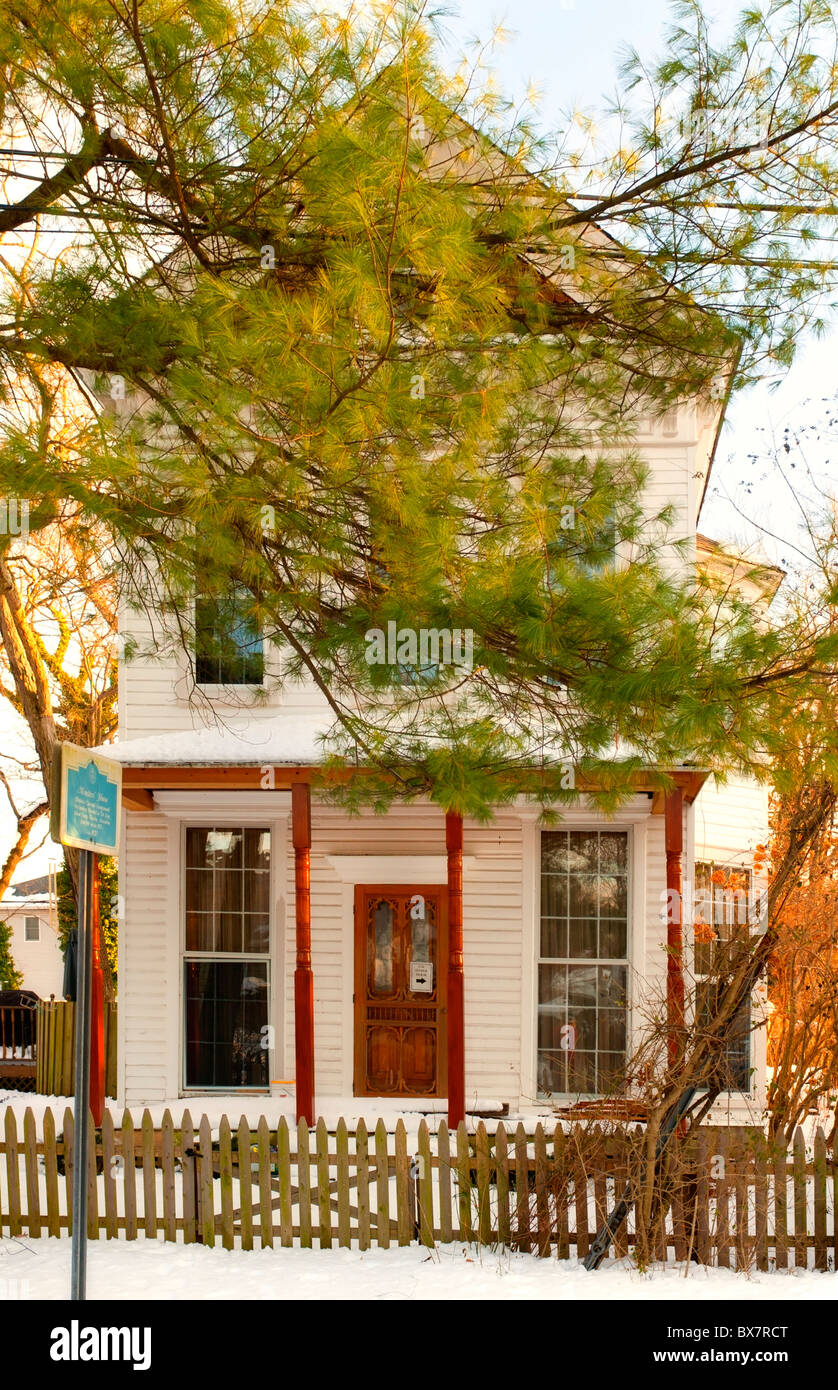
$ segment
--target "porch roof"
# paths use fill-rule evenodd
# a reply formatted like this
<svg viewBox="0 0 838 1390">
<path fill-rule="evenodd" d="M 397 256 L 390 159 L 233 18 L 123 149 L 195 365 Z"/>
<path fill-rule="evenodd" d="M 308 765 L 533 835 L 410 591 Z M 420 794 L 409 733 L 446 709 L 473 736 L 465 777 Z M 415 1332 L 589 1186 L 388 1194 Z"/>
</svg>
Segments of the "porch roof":
<svg viewBox="0 0 838 1390">
<path fill-rule="evenodd" d="M 330 730 L 331 721 L 314 714 L 284 714 L 278 717 L 250 719 L 246 725 L 218 725 L 153 735 L 102 746 L 96 750 L 127 767 L 146 767 L 315 766 L 323 762 L 322 742 Z"/>
<path fill-rule="evenodd" d="M 251 720 L 245 728 L 218 727 L 181 731 L 105 745 L 99 751 L 123 765 L 123 802 L 130 810 L 153 810 L 155 790 L 259 790 L 265 788 L 264 773 L 271 769 L 271 790 L 287 790 L 296 784 L 314 782 L 324 762 L 323 741 L 328 729 L 322 717 L 285 715 L 279 718 Z M 706 770 L 684 765 L 634 773 L 635 792 L 646 792 L 653 797 L 653 813 L 663 813 L 663 795 L 658 781 L 661 771 L 666 771 L 689 803 L 694 800 L 710 773 Z M 332 775 L 340 778 L 363 774 L 364 768 L 343 768 Z M 584 781 L 579 781 L 580 790 L 585 791 Z"/>
</svg>

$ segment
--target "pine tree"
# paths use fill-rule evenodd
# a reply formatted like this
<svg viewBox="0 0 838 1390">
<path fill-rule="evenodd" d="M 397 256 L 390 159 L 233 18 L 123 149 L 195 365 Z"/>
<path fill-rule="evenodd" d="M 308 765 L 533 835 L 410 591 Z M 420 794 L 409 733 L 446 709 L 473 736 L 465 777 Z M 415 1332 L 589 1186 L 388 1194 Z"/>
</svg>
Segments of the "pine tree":
<svg viewBox="0 0 838 1390">
<path fill-rule="evenodd" d="M 642 764 L 751 765 L 834 648 L 758 625 L 745 605 L 719 603 L 666 563 L 674 517 L 669 507 L 650 517 L 640 505 L 645 472 L 632 447 L 637 418 L 697 399 L 718 420 L 724 396 L 770 363 L 782 368 L 834 279 L 833 239 L 838 67 L 828 60 L 831 14 L 816 2 L 745 13 L 732 45 L 714 51 L 699 7 L 680 6 L 666 62 L 648 75 L 630 63 L 621 100 L 622 146 L 590 163 L 561 132 L 554 158 L 523 121 L 444 73 L 422 6 L 334 22 L 281 4 L 102 7 L 98 0 L 10 2 L 0 46 L 7 145 L 27 183 L 0 215 L 8 288 L 0 351 L 10 381 L 35 372 L 47 406 L 69 384 L 88 413 L 68 436 L 45 420 L 5 431 L 2 491 L 36 499 L 31 525 L 47 524 L 71 497 L 122 549 L 128 595 L 169 621 L 170 642 L 194 645 L 189 616 L 195 591 L 220 604 L 234 587 L 247 596 L 248 619 L 285 650 L 284 677 L 314 680 L 337 721 L 333 751 L 384 772 L 351 793 L 374 797 L 425 792 L 477 815 L 522 790 L 552 802 L 577 795 L 583 781 L 610 805 Z M 473 632 L 473 671 L 403 659 L 400 672 L 369 662 L 367 633 L 401 628 Z M 68 238 L 62 256 L 37 224 Z M 628 563 L 610 566 L 615 542 Z"/>
<path fill-rule="evenodd" d="M 16 967 L 11 953 L 12 928 L 7 922 L 0 922 L 0 990 L 19 990 L 23 984 L 23 975 Z"/>
</svg>

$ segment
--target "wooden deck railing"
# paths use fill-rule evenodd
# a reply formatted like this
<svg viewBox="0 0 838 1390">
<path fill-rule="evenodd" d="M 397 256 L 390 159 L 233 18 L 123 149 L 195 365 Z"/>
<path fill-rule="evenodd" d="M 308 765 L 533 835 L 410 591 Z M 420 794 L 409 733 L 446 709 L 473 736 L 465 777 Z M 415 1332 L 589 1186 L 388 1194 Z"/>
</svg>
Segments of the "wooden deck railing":
<svg viewBox="0 0 838 1390">
<path fill-rule="evenodd" d="M 16 1089 L 33 1090 L 35 1086 L 36 1044 L 36 1015 L 34 1003 L 2 1003 L 0 1007 L 0 1085 Z"/>
</svg>

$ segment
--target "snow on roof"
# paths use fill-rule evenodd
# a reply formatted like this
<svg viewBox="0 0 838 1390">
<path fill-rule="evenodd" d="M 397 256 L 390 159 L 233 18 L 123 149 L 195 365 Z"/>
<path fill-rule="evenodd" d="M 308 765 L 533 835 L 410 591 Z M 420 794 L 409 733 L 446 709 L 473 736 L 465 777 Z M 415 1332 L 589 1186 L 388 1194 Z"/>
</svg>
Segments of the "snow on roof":
<svg viewBox="0 0 838 1390">
<path fill-rule="evenodd" d="M 321 713 L 252 719 L 244 726 L 218 726 L 155 735 L 99 746 L 95 751 L 126 766 L 193 765 L 301 765 L 320 764 L 324 759 L 322 740 L 331 726 Z"/>
<path fill-rule="evenodd" d="M 125 766 L 153 767 L 160 766 L 317 766 L 325 761 L 323 740 L 335 727 L 323 710 L 318 712 L 252 719 L 244 726 L 217 726 L 166 733 L 102 745 L 92 750 Z M 602 756 L 617 762 L 635 752 L 629 745 L 609 749 Z M 669 770 L 701 771 L 692 763 L 673 763 Z M 569 755 L 556 750 L 548 756 L 550 761 L 560 761 Z M 542 749 L 534 763 L 543 760 L 544 753 Z"/>
<path fill-rule="evenodd" d="M 49 895 L 50 889 L 49 874 L 45 874 L 24 880 L 17 880 L 11 885 L 9 892 L 20 898 L 42 895 Z"/>
</svg>

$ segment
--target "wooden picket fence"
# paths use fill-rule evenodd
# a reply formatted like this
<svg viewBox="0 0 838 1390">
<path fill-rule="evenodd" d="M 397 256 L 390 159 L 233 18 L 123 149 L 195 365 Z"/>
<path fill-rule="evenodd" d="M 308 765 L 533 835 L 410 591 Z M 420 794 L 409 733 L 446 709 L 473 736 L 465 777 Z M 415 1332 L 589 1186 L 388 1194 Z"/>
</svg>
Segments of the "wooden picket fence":
<svg viewBox="0 0 838 1390">
<path fill-rule="evenodd" d="M 74 1069 L 75 1003 L 71 1001 L 41 1001 L 37 1005 L 37 1024 L 35 1084 L 36 1093 L 44 1095 L 69 1096 L 74 1095 Z M 104 1030 L 105 1042 L 105 1094 L 110 1097 L 116 1097 L 117 1059 L 117 1004 L 105 1004 Z"/>
<path fill-rule="evenodd" d="M 633 1149 L 630 1135 L 602 1135 L 595 1171 L 583 1171 L 572 1133 L 498 1129 L 450 1132 L 443 1122 L 434 1135 L 423 1120 L 411 1147 L 403 1121 L 389 1134 L 382 1122 L 370 1133 L 361 1120 L 352 1132 L 342 1120 L 331 1134 L 325 1124 L 269 1127 L 264 1117 L 253 1131 L 244 1118 L 234 1130 L 225 1116 L 214 1134 L 206 1116 L 195 1126 L 187 1110 L 177 1127 L 168 1110 L 157 1130 L 147 1110 L 138 1129 L 127 1110 L 118 1128 L 107 1111 L 99 1133 L 90 1119 L 88 1236 L 135 1239 L 139 1236 L 244 1249 L 281 1244 L 320 1248 L 462 1241 L 568 1257 L 587 1254 L 591 1240 L 623 1189 Z M 819 1129 L 810 1160 L 799 1130 L 790 1154 L 748 1147 L 742 1134 L 701 1131 L 683 1186 L 676 1191 L 655 1254 L 738 1268 L 838 1268 L 836 1221 L 838 1166 Z M 0 1144 L 0 1235 L 60 1235 L 71 1230 L 73 1146 L 73 1114 L 68 1107 L 59 1121 L 48 1108 L 39 1137 L 32 1109 L 25 1110 L 21 1132 L 14 1111 L 7 1109 Z M 634 1246 L 632 1219 L 610 1250 L 624 1256 Z"/>
</svg>

